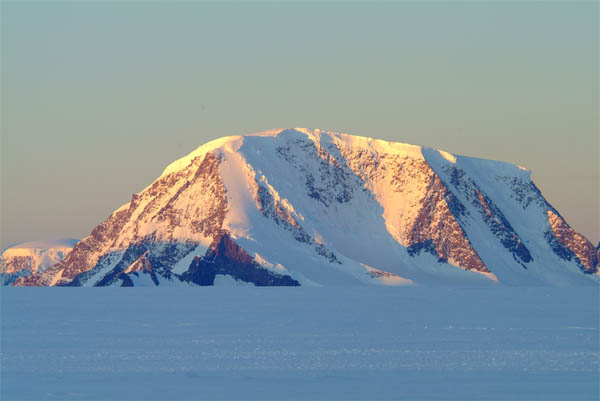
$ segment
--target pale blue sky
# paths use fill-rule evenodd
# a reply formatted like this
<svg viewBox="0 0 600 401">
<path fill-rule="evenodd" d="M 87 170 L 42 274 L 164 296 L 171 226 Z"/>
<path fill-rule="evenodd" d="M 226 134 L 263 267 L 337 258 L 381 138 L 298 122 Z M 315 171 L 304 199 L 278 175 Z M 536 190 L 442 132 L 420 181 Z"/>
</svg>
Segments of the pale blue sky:
<svg viewBox="0 0 600 401">
<path fill-rule="evenodd" d="M 435 147 L 456 153 L 514 162 L 532 169 L 534 181 L 570 224 L 596 244 L 599 239 L 599 116 L 598 43 L 599 25 L 598 2 L 462 3 L 189 3 L 96 2 L 84 4 L 65 2 L 1 2 L 2 247 L 14 242 L 67 236 L 82 237 L 118 207 L 156 178 L 167 164 L 212 138 L 279 127 L 313 127 Z"/>
</svg>

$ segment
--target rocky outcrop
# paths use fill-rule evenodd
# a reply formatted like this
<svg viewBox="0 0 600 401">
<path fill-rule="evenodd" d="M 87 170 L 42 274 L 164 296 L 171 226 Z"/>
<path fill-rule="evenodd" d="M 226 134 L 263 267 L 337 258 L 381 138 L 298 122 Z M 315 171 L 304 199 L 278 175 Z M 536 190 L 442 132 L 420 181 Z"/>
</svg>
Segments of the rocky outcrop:
<svg viewBox="0 0 600 401">
<path fill-rule="evenodd" d="M 304 230 L 294 215 L 294 211 L 288 204 L 275 197 L 275 196 L 268 186 L 258 183 L 256 186 L 257 190 L 255 196 L 258 206 L 259 211 L 266 217 L 273 220 L 275 223 L 291 233 L 296 241 L 313 246 L 317 254 L 324 257 L 332 263 L 342 264 L 335 255 L 335 254 L 324 245 L 315 241 L 313 237 Z"/>
<path fill-rule="evenodd" d="M 450 178 L 449 183 L 449 187 L 457 191 L 472 204 L 488 227 L 490 231 L 511 254 L 513 257 L 522 267 L 526 269 L 526 264 L 532 261 L 531 254 L 519 236 L 515 231 L 504 215 L 500 208 L 496 206 L 492 199 L 483 192 L 472 178 L 470 178 L 464 170 L 455 166 L 448 166 L 445 171 Z"/>
<path fill-rule="evenodd" d="M 547 211 L 548 218 L 551 228 L 546 234 L 546 238 L 555 253 L 561 258 L 568 261 L 574 260 L 583 272 L 589 274 L 597 273 L 600 266 L 600 250 L 596 248 L 584 237 L 573 230 L 558 213 L 552 210 Z"/>
<path fill-rule="evenodd" d="M 55 285 L 60 282 L 69 282 L 82 272 L 90 269 L 95 265 L 102 254 L 102 251 L 110 248 L 118 234 L 131 215 L 132 211 L 131 205 L 129 208 L 119 210 L 112 214 L 109 218 L 94 229 L 91 234 L 83 240 L 77 243 L 67 258 L 52 267 L 43 273 L 35 276 L 23 277 L 15 281 L 14 286 L 42 286 Z"/>
<path fill-rule="evenodd" d="M 213 285 L 217 274 L 229 275 L 240 281 L 251 283 L 257 286 L 299 286 L 300 284 L 288 275 L 282 275 L 271 271 L 263 267 L 259 264 L 243 249 L 235 243 L 227 233 L 223 232 L 218 236 L 215 239 L 206 255 L 202 257 L 196 257 L 187 272 L 183 274 L 182 279 L 186 281 L 194 283 L 201 286 L 208 286 Z"/>
<path fill-rule="evenodd" d="M 384 207 L 393 202 L 407 202 L 406 211 L 394 219 L 392 208 L 383 209 L 388 212 L 393 223 L 392 234 L 405 246 L 412 257 L 426 251 L 435 256 L 440 262 L 449 263 L 465 270 L 472 270 L 486 273 L 490 272 L 473 247 L 457 219 L 465 208 L 443 184 L 425 160 L 416 157 L 393 155 L 385 153 L 374 155 L 363 150 L 357 150 L 350 148 L 341 148 L 341 153 L 354 173 L 360 176 L 374 196 Z M 381 190 L 382 186 L 391 190 Z"/>
<path fill-rule="evenodd" d="M 166 278 L 171 279 L 170 268 L 194 249 L 203 241 L 209 241 L 220 232 L 227 209 L 224 186 L 219 173 L 219 156 L 208 152 L 203 158 L 194 158 L 186 168 L 160 178 L 139 194 L 134 194 L 129 204 L 119 209 L 92 231 L 91 235 L 79 242 L 67 258 L 40 275 L 18 278 L 13 285 L 19 286 L 68 284 L 73 285 L 110 285 L 118 275 L 145 252 L 151 248 L 150 255 L 156 270 Z"/>
</svg>

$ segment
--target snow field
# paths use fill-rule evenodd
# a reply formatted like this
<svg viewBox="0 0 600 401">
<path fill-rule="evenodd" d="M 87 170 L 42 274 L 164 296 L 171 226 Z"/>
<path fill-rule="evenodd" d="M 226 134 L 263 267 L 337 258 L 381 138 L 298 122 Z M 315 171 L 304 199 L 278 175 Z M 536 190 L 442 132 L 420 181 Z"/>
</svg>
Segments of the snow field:
<svg viewBox="0 0 600 401">
<path fill-rule="evenodd" d="M 599 312 L 597 288 L 534 288 L 340 287 L 318 288 L 196 287 L 160 288 L 2 288 L 0 399 L 114 399 L 427 399 L 460 400 L 479 399 L 545 399 L 562 400 L 597 399 L 599 382 Z"/>
</svg>

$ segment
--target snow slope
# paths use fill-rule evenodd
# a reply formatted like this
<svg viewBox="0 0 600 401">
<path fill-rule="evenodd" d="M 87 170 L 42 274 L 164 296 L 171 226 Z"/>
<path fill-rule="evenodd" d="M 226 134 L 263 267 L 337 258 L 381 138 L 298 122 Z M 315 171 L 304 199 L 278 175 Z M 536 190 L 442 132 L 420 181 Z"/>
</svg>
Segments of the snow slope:
<svg viewBox="0 0 600 401">
<path fill-rule="evenodd" d="M 320 130 L 298 129 L 271 130 L 253 135 L 224 137 L 208 143 L 167 167 L 160 177 L 120 208 L 82 240 L 65 260 L 38 276 L 17 279 L 15 285 L 65 285 L 102 286 L 147 284 L 162 285 L 210 285 L 226 276 L 256 285 L 496 285 L 593 285 L 599 282 L 600 251 L 572 229 L 543 197 L 525 168 L 507 163 L 453 155 L 443 151 Z"/>
</svg>

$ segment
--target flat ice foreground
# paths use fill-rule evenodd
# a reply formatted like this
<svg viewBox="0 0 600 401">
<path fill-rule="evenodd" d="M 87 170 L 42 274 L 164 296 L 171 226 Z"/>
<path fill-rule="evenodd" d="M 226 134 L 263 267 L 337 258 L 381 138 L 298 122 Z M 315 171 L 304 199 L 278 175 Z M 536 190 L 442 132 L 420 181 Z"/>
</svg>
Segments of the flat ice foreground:
<svg viewBox="0 0 600 401">
<path fill-rule="evenodd" d="M 599 395 L 599 355 L 598 288 L 208 288 L 108 288 L 90 289 L 68 288 L 2 288 L 2 351 L 1 399 L 246 399 L 547 399 L 558 400 L 597 399 Z"/>
</svg>

